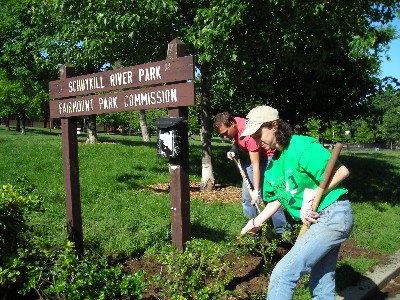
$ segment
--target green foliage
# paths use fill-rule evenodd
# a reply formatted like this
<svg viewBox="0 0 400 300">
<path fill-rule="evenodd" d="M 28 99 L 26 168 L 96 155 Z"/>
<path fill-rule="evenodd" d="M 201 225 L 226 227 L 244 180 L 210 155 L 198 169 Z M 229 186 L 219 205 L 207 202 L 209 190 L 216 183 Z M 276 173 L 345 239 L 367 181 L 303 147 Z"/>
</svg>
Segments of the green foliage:
<svg viewBox="0 0 400 300">
<path fill-rule="evenodd" d="M 321 0 L 310 2 L 217 0 L 199 2 L 163 0 L 151 1 L 107 1 L 95 0 L 88 2 L 61 0 L 46 1 L 30 0 L 31 9 L 27 11 L 25 6 L 10 3 L 4 13 L 4 20 L 10 20 L 12 15 L 23 16 L 21 12 L 29 14 L 31 23 L 23 23 L 25 32 L 34 32 L 36 39 L 32 45 L 36 51 L 35 62 L 45 67 L 52 66 L 52 72 L 57 71 L 58 65 L 69 62 L 75 65 L 79 74 L 100 71 L 107 65 L 133 65 L 164 59 L 167 52 L 167 43 L 178 36 L 187 46 L 189 54 L 195 57 L 195 65 L 199 80 L 195 84 L 199 89 L 203 113 L 208 116 L 202 121 L 208 123 L 215 113 L 228 108 L 234 114 L 243 115 L 257 104 L 270 104 L 282 111 L 282 117 L 290 120 L 293 125 L 299 124 L 312 115 L 326 122 L 331 118 L 344 119 L 359 112 L 360 100 L 371 94 L 377 81 L 380 55 L 395 36 L 394 28 L 387 25 L 396 15 L 399 5 L 398 1 L 376 1 L 367 5 L 350 4 L 343 0 L 332 3 Z M 20 42 L 17 47 L 22 52 L 24 43 Z M 5 21 L 4 30 L 13 23 Z M 5 35 L 6 41 L 14 40 Z"/>
<path fill-rule="evenodd" d="M 16 179 L 16 183 L 3 185 L 0 195 L 0 255 L 1 259 L 0 272 L 0 293 L 5 290 L 12 290 L 17 287 L 22 295 L 35 290 L 41 299 L 51 299 L 55 296 L 59 299 L 105 299 L 112 299 L 117 296 L 126 295 L 133 296 L 137 299 L 141 299 L 145 286 L 143 279 L 145 274 L 142 270 L 129 275 L 124 273 L 121 266 L 109 266 L 106 260 L 94 256 L 78 257 L 72 243 L 67 243 L 64 249 L 58 250 L 53 249 L 43 243 L 40 238 L 34 237 L 29 223 L 31 213 L 36 212 L 43 212 L 42 207 L 43 201 L 42 197 L 33 194 L 35 187 L 27 181 L 26 177 Z"/>
<path fill-rule="evenodd" d="M 388 84 L 385 88 L 380 90 L 371 100 L 369 106 L 372 112 L 371 116 L 372 116 L 375 124 L 377 124 L 377 137 L 385 141 L 395 142 L 400 140 L 400 89 L 398 85 Z"/>
<path fill-rule="evenodd" d="M 396 108 L 396 106 L 390 109 L 385 113 L 383 117 L 382 130 L 383 136 L 385 140 L 396 141 L 400 141 L 400 103 Z"/>
<path fill-rule="evenodd" d="M 206 240 L 193 240 L 187 243 L 186 251 L 180 253 L 171 247 L 169 247 L 162 253 L 158 257 L 159 261 L 166 266 L 166 274 L 156 275 L 154 279 L 162 294 L 168 296 L 172 299 L 222 299 L 224 295 L 232 294 L 229 290 L 226 290 L 226 286 L 233 278 L 233 273 L 231 269 L 232 262 L 224 256 L 227 254 L 226 249 L 220 245 Z"/>
<path fill-rule="evenodd" d="M 123 129 L 126 134 L 130 127 L 132 132 L 140 132 L 139 111 L 133 111 L 131 112 L 125 112 L 96 115 L 96 122 L 100 124 L 111 126 L 113 130 L 119 127 Z M 147 126 L 151 132 L 155 135 L 157 131 L 157 127 L 154 125 L 154 121 L 160 117 L 168 115 L 167 109 L 154 109 L 152 110 L 145 111 L 146 117 Z"/>
<path fill-rule="evenodd" d="M 84 257 L 78 257 L 74 248 L 73 243 L 68 242 L 64 248 L 59 250 L 52 250 L 42 246 L 38 245 L 32 253 L 25 253 L 22 258 L 25 260 L 26 274 L 28 281 L 20 291 L 23 295 L 34 289 L 40 298 L 51 299 L 55 298 L 60 299 L 114 299 L 123 295 L 131 296 L 137 299 L 141 299 L 146 286 L 144 282 L 145 273 L 140 270 L 131 274 L 124 273 L 121 265 L 110 266 L 105 259 L 87 255 Z"/>
<path fill-rule="evenodd" d="M 29 222 L 31 213 L 42 211 L 42 206 L 43 200 L 41 196 L 33 195 L 35 187 L 27 181 L 27 177 L 20 177 L 12 184 L 7 184 L 3 185 L 0 191 L 0 262 L 4 262 L 9 260 L 9 258 L 16 254 L 17 250 L 25 245 L 26 241 L 26 232 L 30 230 Z M 12 264 L 15 266 L 14 261 Z"/>
<path fill-rule="evenodd" d="M 360 119 L 353 122 L 352 126 L 354 129 L 354 141 L 357 143 L 373 143 L 374 141 L 374 133 L 369 123 L 364 119 Z"/>
<path fill-rule="evenodd" d="M 7 112 L 0 109 L 0 116 L 13 116 L 19 119 L 33 118 L 46 118 L 48 110 L 47 105 L 49 100 L 47 91 L 48 87 L 48 80 L 58 72 L 54 66 L 57 66 L 58 62 L 53 62 L 53 70 L 49 69 L 48 59 L 43 59 L 40 53 L 42 48 L 36 43 L 43 34 L 36 24 L 32 23 L 32 1 L 26 0 L 16 2 L 14 1 L 4 0 L 1 5 L 0 14 L 0 67 L 2 70 L 0 77 L 0 107 L 7 108 Z"/>
<path fill-rule="evenodd" d="M 109 256 L 124 259 L 128 257 L 137 258 L 151 250 L 159 253 L 171 240 L 170 211 L 169 193 L 150 186 L 156 183 L 167 183 L 169 179 L 168 160 L 157 157 L 154 143 L 144 144 L 139 137 L 100 134 L 98 145 L 78 144 L 85 251 L 97 254 L 98 258 L 84 258 L 88 266 L 76 266 L 77 270 L 91 274 L 98 272 L 111 277 L 109 282 L 120 282 L 119 271 L 106 271 L 100 257 Z M 62 170 L 61 131 L 31 128 L 25 137 L 8 130 L 1 124 L 0 129 L 0 170 L 0 184 L 6 185 L 10 178 L 17 178 L 19 174 L 26 174 L 36 187 L 35 192 L 44 195 L 43 204 L 46 209 L 43 213 L 31 215 L 29 225 L 34 225 L 34 233 L 52 246 L 52 250 L 32 242 L 33 249 L 21 248 L 6 260 L 0 271 L 1 278 L 11 285 L 17 285 L 22 290 L 28 281 L 43 292 L 53 280 L 48 270 L 54 270 L 63 274 L 59 267 L 66 259 L 61 257 L 65 251 L 67 230 L 65 223 L 65 201 Z M 398 234 L 400 207 L 398 203 L 400 196 L 400 189 L 395 183 L 399 181 L 400 171 L 400 153 L 396 151 L 367 152 L 363 151 L 349 152 L 344 148 L 339 159 L 350 169 L 351 175 L 345 182 L 350 191 L 350 198 L 355 214 L 355 227 L 350 240 L 360 246 L 385 254 L 393 253 L 399 248 L 400 238 Z M 204 257 L 213 256 L 208 252 L 215 251 L 218 257 L 232 250 L 223 248 L 224 243 L 234 241 L 237 249 L 261 255 L 261 245 L 256 246 L 250 236 L 241 239 L 239 245 L 235 240 L 243 221 L 240 201 L 235 203 L 218 201 L 209 204 L 192 197 L 190 205 L 191 216 L 191 231 L 193 239 L 206 239 L 210 244 L 196 246 L 198 250 L 191 250 L 193 257 L 202 257 L 201 252 L 205 252 Z M 235 165 L 226 162 L 225 154 L 229 144 L 213 143 L 218 181 L 226 185 L 240 186 L 240 178 Z M 201 143 L 193 139 L 190 143 L 190 181 L 198 181 L 200 177 Z M 192 282 L 190 288 L 200 290 L 209 295 L 226 293 L 217 283 L 210 281 L 210 285 L 196 286 Z M 190 274 L 191 278 L 203 279 L 205 275 L 214 272 L 212 267 L 201 265 L 201 272 Z M 32 271 L 31 276 L 37 279 L 41 271 L 47 277 L 46 282 L 29 280 L 27 271 Z M 371 260 L 361 260 L 357 270 L 371 266 Z M 179 264 L 190 266 L 189 259 L 181 258 Z M 183 283 L 170 279 L 168 288 L 171 292 L 173 284 Z M 79 282 L 73 282 L 77 291 L 83 289 Z M 164 257 L 164 261 L 172 266 L 172 258 Z M 102 282 L 93 276 L 85 281 Z M 24 190 L 30 191 L 32 186 L 26 182 Z M 261 295 L 251 295 L 252 299 L 262 299 Z M 295 292 L 304 295 L 308 294 L 303 289 Z M 50 258 L 58 262 L 58 266 L 53 265 Z M 224 264 L 218 259 L 215 266 Z M 271 252 L 265 243 L 265 251 Z M 339 270 L 345 270 L 346 262 Z M 40 259 L 31 259 L 37 254 Z M 180 270 L 171 270 L 169 275 Z M 46 265 L 47 270 L 39 269 Z M 341 278 L 346 275 L 338 273 Z M 124 293 L 114 289 L 116 293 Z"/>
<path fill-rule="evenodd" d="M 252 235 L 246 235 L 241 238 L 238 242 L 238 244 L 241 254 L 246 254 L 248 253 L 259 256 L 262 256 L 264 260 L 264 271 L 268 272 L 272 272 L 275 265 L 274 260 L 278 246 L 285 244 L 288 246 L 294 244 L 298 235 L 300 228 L 299 224 L 293 224 L 291 230 L 286 230 L 282 236 L 278 235 L 273 228 L 272 222 L 270 219 L 268 222 L 263 224 L 262 228 L 261 235 L 256 238 Z"/>
</svg>

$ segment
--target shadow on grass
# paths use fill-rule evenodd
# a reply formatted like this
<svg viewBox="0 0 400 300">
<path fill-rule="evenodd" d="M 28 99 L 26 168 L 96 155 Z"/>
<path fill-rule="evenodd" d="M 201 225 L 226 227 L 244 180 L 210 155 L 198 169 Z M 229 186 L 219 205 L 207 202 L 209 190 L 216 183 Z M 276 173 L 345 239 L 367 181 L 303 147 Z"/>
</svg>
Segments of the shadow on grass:
<svg viewBox="0 0 400 300">
<path fill-rule="evenodd" d="M 226 232 L 225 232 L 221 230 L 216 230 L 202 225 L 197 222 L 195 222 L 191 224 L 191 236 L 192 238 L 201 239 L 205 239 L 217 243 L 223 241 L 226 237 Z"/>
<path fill-rule="evenodd" d="M 157 145 L 158 144 L 154 141 L 147 142 L 141 141 L 137 141 L 122 139 L 114 139 L 111 137 L 107 137 L 103 136 L 98 138 L 99 142 L 111 142 L 127 146 L 143 146 L 151 148 L 156 149 Z"/>
<path fill-rule="evenodd" d="M 123 183 L 127 185 L 133 190 L 144 187 L 143 186 L 143 184 L 141 182 L 145 176 L 143 173 L 139 173 L 137 174 L 121 174 L 121 175 L 116 177 L 116 181 L 120 183 Z"/>
<path fill-rule="evenodd" d="M 26 134 L 30 134 L 31 133 L 40 135 L 55 136 L 61 136 L 62 132 L 61 130 L 51 130 L 47 128 L 40 129 L 38 128 L 26 127 Z"/>
<path fill-rule="evenodd" d="M 387 299 L 388 293 L 381 292 L 379 287 L 369 278 L 364 276 L 360 273 L 355 271 L 351 266 L 344 265 L 336 269 L 336 292 L 345 300 L 350 300 L 354 299 L 355 295 L 354 293 L 358 290 L 364 295 L 362 299 L 381 300 Z M 349 287 L 353 287 L 348 290 L 345 289 Z"/>
<path fill-rule="evenodd" d="M 400 177 L 399 170 L 400 160 L 400 156 L 381 153 L 359 153 L 351 155 L 343 155 L 338 159 L 350 170 L 350 174 L 349 178 L 345 180 L 344 184 L 349 189 L 350 195 L 350 199 L 352 202 L 361 203 L 370 202 L 377 210 L 381 210 L 380 203 L 385 202 L 389 203 L 393 206 L 400 204 L 400 185 L 398 184 Z M 398 160 L 397 166 L 387 162 L 389 159 Z"/>
<path fill-rule="evenodd" d="M 336 274 L 335 278 L 336 284 L 336 291 L 339 292 L 349 286 L 355 286 L 363 276 L 362 274 L 354 270 L 351 266 L 347 265 L 342 265 L 336 269 Z"/>
</svg>

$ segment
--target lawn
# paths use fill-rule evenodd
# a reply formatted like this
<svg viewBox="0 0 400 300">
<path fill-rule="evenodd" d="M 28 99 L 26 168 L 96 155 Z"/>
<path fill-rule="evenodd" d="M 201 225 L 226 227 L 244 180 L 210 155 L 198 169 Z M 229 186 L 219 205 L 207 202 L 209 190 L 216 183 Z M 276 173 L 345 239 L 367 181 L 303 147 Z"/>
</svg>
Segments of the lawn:
<svg viewBox="0 0 400 300">
<path fill-rule="evenodd" d="M 142 142 L 140 136 L 128 136 L 99 134 L 99 144 L 86 146 L 84 134 L 79 136 L 79 164 L 84 244 L 88 251 L 122 260 L 141 259 L 146 253 L 155 253 L 171 241 L 170 222 L 170 201 L 168 193 L 155 193 L 151 186 L 169 182 L 168 160 L 157 156 L 155 138 L 149 143 Z M 355 225 L 349 244 L 358 249 L 358 258 L 348 254 L 341 258 L 338 268 L 338 286 L 343 287 L 354 282 L 373 265 L 379 262 L 379 258 L 392 254 L 399 249 L 400 202 L 400 151 L 377 151 L 371 152 L 342 150 L 340 159 L 352 172 L 344 184 L 350 189 L 350 197 L 355 215 Z M 43 236 L 49 244 L 64 245 L 67 239 L 61 141 L 61 130 L 28 128 L 25 136 L 12 130 L 8 132 L 4 126 L 0 126 L 0 184 L 8 183 L 23 175 L 37 187 L 37 192 L 43 194 L 45 201 L 45 212 L 33 216 L 32 222 L 37 233 Z M 217 195 L 215 201 L 206 202 L 196 198 L 191 198 L 191 235 L 193 240 L 201 239 L 220 244 L 234 244 L 243 222 L 240 201 L 220 201 Z M 230 147 L 216 138 L 212 146 L 213 169 L 217 185 L 240 187 L 241 178 L 234 164 L 226 160 L 225 153 Z M 199 182 L 201 177 L 201 144 L 195 137 L 189 142 L 190 182 Z M 303 299 L 302 292 L 297 297 Z"/>
</svg>

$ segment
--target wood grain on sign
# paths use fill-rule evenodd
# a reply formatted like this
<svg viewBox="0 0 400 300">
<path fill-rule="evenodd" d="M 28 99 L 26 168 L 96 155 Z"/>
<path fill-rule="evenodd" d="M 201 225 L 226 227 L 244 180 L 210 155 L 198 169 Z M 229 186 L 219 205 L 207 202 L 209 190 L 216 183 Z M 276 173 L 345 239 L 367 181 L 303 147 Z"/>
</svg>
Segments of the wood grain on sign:
<svg viewBox="0 0 400 300">
<path fill-rule="evenodd" d="M 123 68 L 115 70 L 96 73 L 80 76 L 67 78 L 55 81 L 49 82 L 49 97 L 52 99 L 58 99 L 82 95 L 87 95 L 105 91 L 118 90 L 159 84 L 164 83 L 171 83 L 194 79 L 194 68 L 192 55 L 179 58 L 172 59 Z"/>
<path fill-rule="evenodd" d="M 99 114 L 137 110 L 143 110 L 170 107 L 183 107 L 195 104 L 194 86 L 193 82 L 185 82 L 187 83 L 172 84 L 140 89 L 135 89 L 112 93 L 86 96 L 77 98 L 70 98 L 59 100 L 49 101 L 51 118 L 62 118 L 75 116 L 86 115 Z"/>
</svg>

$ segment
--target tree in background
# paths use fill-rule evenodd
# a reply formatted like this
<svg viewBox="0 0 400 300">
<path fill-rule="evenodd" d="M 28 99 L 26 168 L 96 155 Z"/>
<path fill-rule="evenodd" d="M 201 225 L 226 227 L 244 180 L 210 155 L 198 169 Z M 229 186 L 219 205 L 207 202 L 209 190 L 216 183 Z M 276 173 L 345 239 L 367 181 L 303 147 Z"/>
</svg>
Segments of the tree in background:
<svg viewBox="0 0 400 300">
<path fill-rule="evenodd" d="M 388 141 L 392 150 L 393 146 L 393 143 L 400 141 L 400 84 L 395 78 L 384 78 L 378 93 L 372 97 L 371 96 L 369 107 L 373 121 L 377 128 L 377 137 L 382 141 Z"/>
<path fill-rule="evenodd" d="M 240 0 L 180 1 L 164 0 L 118 1 L 22 0 L 24 7 L 29 7 L 26 28 L 34 28 L 33 35 L 25 30 L 27 38 L 35 37 L 26 45 L 36 50 L 37 60 L 45 66 L 57 67 L 67 62 L 74 63 L 79 75 L 101 70 L 108 64 L 112 65 L 118 61 L 127 66 L 164 59 L 168 42 L 177 37 L 187 45 L 190 54 L 194 55 L 198 80 L 196 90 L 200 98 L 200 115 L 203 146 L 201 185 L 203 189 L 212 188 L 214 182 L 211 159 L 211 123 L 215 114 L 223 110 L 243 116 L 255 105 L 268 104 L 278 108 L 282 117 L 294 125 L 300 124 L 313 115 L 325 124 L 330 120 L 349 120 L 364 113 L 366 95 L 373 95 L 377 84 L 380 60 L 379 56 L 394 36 L 394 29 L 386 24 L 395 17 L 400 6 L 400 2 L 393 0 L 348 2 L 343 0 L 326 2 L 322 0 L 308 1 L 246 1 Z"/>
<path fill-rule="evenodd" d="M 199 86 L 201 98 L 201 129 L 203 145 L 202 170 L 202 187 L 207 188 L 213 180 L 211 158 L 211 144 L 210 121 L 216 113 L 227 110 L 236 115 L 245 116 L 252 107 L 259 104 L 269 104 L 279 109 L 281 117 L 296 125 L 313 116 L 321 120 L 323 125 L 332 120 L 341 121 L 350 120 L 362 112 L 366 95 L 373 94 L 378 78 L 380 53 L 384 51 L 390 40 L 394 38 L 394 29 L 386 24 L 394 18 L 400 5 L 398 1 L 364 1 L 353 3 L 346 1 L 327 2 L 323 1 L 212 1 L 193 4 L 183 0 L 178 10 L 180 34 L 192 53 L 196 55 L 196 65 L 199 71 Z"/>
<path fill-rule="evenodd" d="M 363 144 L 374 143 L 375 138 L 374 133 L 374 132 L 371 127 L 369 122 L 364 118 L 353 121 L 352 125 L 354 132 L 354 142 L 357 143 Z"/>
<path fill-rule="evenodd" d="M 101 71 L 107 66 L 130 66 L 165 59 L 167 51 L 167 45 L 176 35 L 170 15 L 176 10 L 168 1 L 105 1 L 100 0 L 86 1 L 55 0 L 49 1 L 34 1 L 34 22 L 47 30 L 46 35 L 39 41 L 43 52 L 56 65 L 62 65 L 68 62 L 73 64 L 76 70 L 76 75 L 86 74 Z M 147 126 L 144 110 L 141 114 L 142 133 L 144 137 L 148 136 Z M 96 116 L 87 118 L 93 125 Z"/>
<path fill-rule="evenodd" d="M 36 118 L 47 119 L 46 110 L 42 109 L 48 105 L 47 87 L 49 79 L 53 77 L 55 73 L 43 59 L 35 46 L 34 41 L 43 35 L 31 21 L 32 15 L 31 5 L 30 1 L 12 1 L 4 0 L 0 6 L 0 64 L 1 72 L 0 79 L 3 83 L 0 88 L 2 96 L 0 100 L 4 106 L 0 113 L 4 117 L 14 117 L 17 121 L 17 130 L 24 134 L 25 132 L 25 122 L 27 118 L 32 119 Z"/>
</svg>

